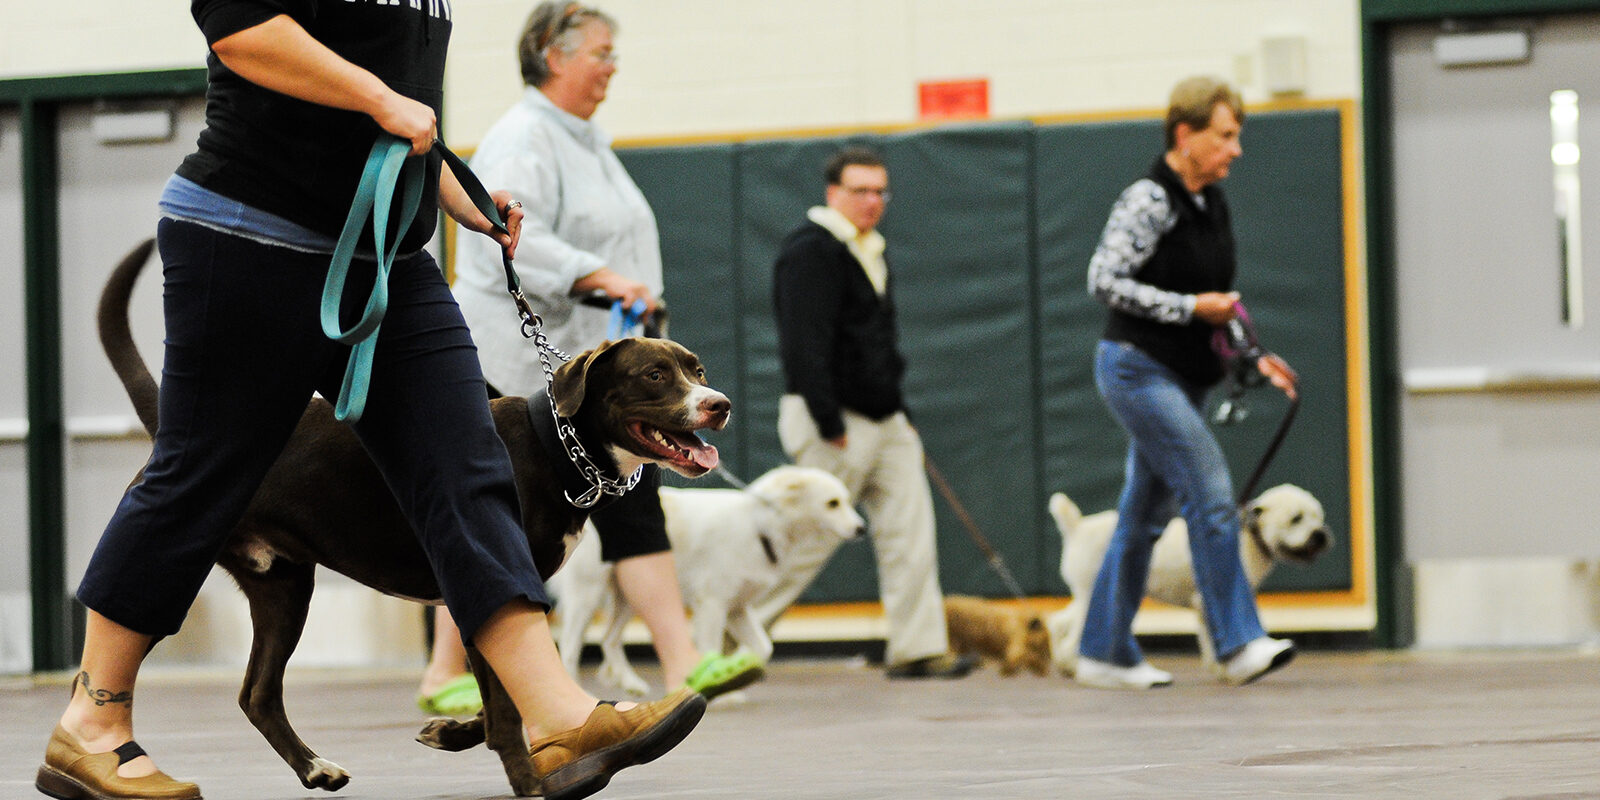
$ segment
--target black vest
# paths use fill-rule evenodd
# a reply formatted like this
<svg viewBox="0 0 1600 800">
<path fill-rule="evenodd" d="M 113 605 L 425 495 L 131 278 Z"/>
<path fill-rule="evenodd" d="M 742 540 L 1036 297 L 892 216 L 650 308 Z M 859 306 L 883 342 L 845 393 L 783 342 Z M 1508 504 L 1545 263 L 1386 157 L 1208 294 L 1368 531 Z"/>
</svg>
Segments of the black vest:
<svg viewBox="0 0 1600 800">
<path fill-rule="evenodd" d="M 1158 158 L 1147 177 L 1164 187 L 1178 223 L 1160 239 L 1148 261 L 1139 268 L 1134 277 L 1139 281 L 1166 290 L 1187 294 L 1231 291 L 1236 270 L 1235 247 L 1228 204 L 1221 190 L 1214 184 L 1202 189 L 1203 209 L 1163 158 Z M 1196 318 L 1182 325 L 1169 324 L 1111 309 L 1103 335 L 1104 339 L 1132 344 L 1191 383 L 1210 387 L 1223 377 L 1223 365 L 1211 346 L 1213 326 Z"/>
</svg>

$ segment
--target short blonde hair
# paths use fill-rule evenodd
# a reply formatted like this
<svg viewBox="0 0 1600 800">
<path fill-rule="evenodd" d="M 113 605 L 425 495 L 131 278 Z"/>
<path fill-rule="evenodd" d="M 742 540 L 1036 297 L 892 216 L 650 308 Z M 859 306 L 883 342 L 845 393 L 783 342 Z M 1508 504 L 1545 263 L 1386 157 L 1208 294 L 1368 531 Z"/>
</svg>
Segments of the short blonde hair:
<svg viewBox="0 0 1600 800">
<path fill-rule="evenodd" d="M 1244 118 L 1244 110 L 1240 94 L 1228 82 L 1209 76 L 1197 76 L 1183 80 L 1175 86 L 1171 93 L 1165 124 L 1166 147 L 1170 150 L 1176 146 L 1176 128 L 1181 123 L 1187 123 L 1195 132 L 1208 128 L 1217 105 L 1226 105 L 1242 125 Z"/>
</svg>

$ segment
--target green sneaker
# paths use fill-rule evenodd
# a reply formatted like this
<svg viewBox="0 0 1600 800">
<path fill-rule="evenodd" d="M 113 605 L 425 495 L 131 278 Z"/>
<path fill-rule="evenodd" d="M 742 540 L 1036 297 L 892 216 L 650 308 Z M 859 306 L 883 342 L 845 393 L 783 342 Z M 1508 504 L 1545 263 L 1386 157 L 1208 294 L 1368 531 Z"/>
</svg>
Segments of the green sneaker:
<svg viewBox="0 0 1600 800">
<path fill-rule="evenodd" d="M 705 655 L 685 680 L 685 685 L 704 696 L 707 700 L 752 684 L 764 677 L 764 666 L 749 651 L 739 650 L 732 654 L 724 655 L 714 653 Z"/>
<path fill-rule="evenodd" d="M 472 673 L 466 673 L 446 683 L 437 691 L 430 695 L 419 695 L 417 701 L 419 708 L 426 713 L 456 717 L 476 715 L 482 707 L 482 702 L 479 687 Z"/>
</svg>

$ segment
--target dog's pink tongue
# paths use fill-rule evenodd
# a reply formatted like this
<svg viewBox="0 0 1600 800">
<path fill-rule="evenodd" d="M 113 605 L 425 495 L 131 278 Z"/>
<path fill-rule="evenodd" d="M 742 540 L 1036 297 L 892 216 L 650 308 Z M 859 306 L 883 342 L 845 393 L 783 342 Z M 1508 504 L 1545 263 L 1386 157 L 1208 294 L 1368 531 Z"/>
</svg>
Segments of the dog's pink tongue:
<svg viewBox="0 0 1600 800">
<path fill-rule="evenodd" d="M 669 439 L 682 450 L 686 452 L 695 464 L 707 470 L 715 469 L 719 462 L 719 455 L 716 447 L 706 442 L 696 434 L 691 433 L 687 435 L 662 430 L 662 435 Z"/>
<path fill-rule="evenodd" d="M 698 445 L 689 449 L 693 462 L 707 470 L 715 469 L 719 463 L 719 454 L 716 447 L 702 441 Z"/>
</svg>

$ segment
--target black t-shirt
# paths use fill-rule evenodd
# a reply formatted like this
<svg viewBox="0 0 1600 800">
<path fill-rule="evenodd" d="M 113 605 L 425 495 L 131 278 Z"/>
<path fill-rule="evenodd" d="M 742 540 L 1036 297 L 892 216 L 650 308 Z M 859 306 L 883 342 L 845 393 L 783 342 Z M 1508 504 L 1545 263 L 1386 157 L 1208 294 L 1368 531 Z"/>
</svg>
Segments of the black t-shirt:
<svg viewBox="0 0 1600 800">
<path fill-rule="evenodd" d="M 208 55 L 206 127 L 198 137 L 197 150 L 183 161 L 176 173 L 222 195 L 328 235 L 337 237 L 348 213 L 366 158 L 381 129 L 369 116 L 302 101 L 259 86 L 232 72 L 212 53 Z M 348 61 L 371 72 L 396 92 L 427 104 L 440 114 L 445 57 L 451 31 L 450 0 L 191 0 L 191 12 L 209 44 L 280 15 L 288 15 L 318 41 Z M 403 253 L 420 249 L 433 233 L 436 219 L 439 158 L 430 153 L 422 206 L 400 245 Z"/>
</svg>

